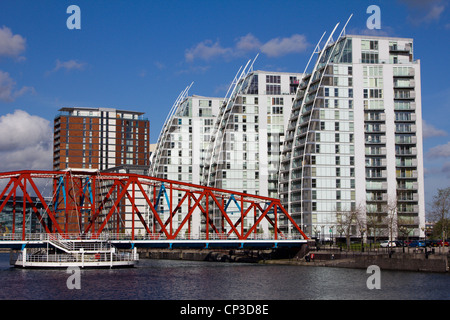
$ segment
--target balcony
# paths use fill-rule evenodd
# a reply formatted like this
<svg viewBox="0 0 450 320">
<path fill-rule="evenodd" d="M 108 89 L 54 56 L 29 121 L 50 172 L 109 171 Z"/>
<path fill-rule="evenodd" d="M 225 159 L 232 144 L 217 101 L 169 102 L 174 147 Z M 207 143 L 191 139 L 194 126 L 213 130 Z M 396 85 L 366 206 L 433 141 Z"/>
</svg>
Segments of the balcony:
<svg viewBox="0 0 450 320">
<path fill-rule="evenodd" d="M 375 192 L 371 193 L 367 193 L 366 196 L 366 201 L 371 202 L 386 202 L 388 201 L 388 197 L 387 193 L 382 193 Z"/>
<path fill-rule="evenodd" d="M 392 53 L 408 54 L 411 53 L 411 46 L 409 45 L 400 46 L 396 45 L 393 45 L 389 46 L 389 51 Z"/>
<path fill-rule="evenodd" d="M 365 155 L 368 156 L 386 155 L 386 147 L 366 147 L 365 151 Z"/>
<path fill-rule="evenodd" d="M 368 158 L 367 157 L 365 166 L 368 167 L 386 167 L 387 165 L 387 159 L 385 158 L 380 159 L 378 158 Z"/>
<path fill-rule="evenodd" d="M 403 90 L 401 91 L 395 91 L 394 99 L 401 100 L 415 99 L 415 91 L 409 91 Z"/>
<path fill-rule="evenodd" d="M 415 110 L 416 108 L 416 103 L 412 101 L 396 101 L 394 104 L 394 110 Z"/>
<path fill-rule="evenodd" d="M 387 178 L 387 174 L 386 170 L 383 170 L 379 171 L 372 171 L 366 172 L 366 179 L 385 179 Z"/>
<path fill-rule="evenodd" d="M 397 197 L 398 202 L 408 202 L 412 201 L 415 202 L 419 201 L 419 197 L 418 193 L 405 192 L 403 193 L 399 193 Z"/>
<path fill-rule="evenodd" d="M 407 78 L 414 77 L 415 75 L 415 69 L 411 67 L 401 67 L 399 68 L 395 67 L 393 73 L 394 77 L 409 77 Z"/>
<path fill-rule="evenodd" d="M 415 181 L 403 181 L 401 180 L 397 182 L 397 190 L 417 190 L 418 188 L 418 183 Z"/>
<path fill-rule="evenodd" d="M 387 190 L 387 182 L 383 181 L 366 181 L 366 190 Z"/>
<path fill-rule="evenodd" d="M 401 135 L 396 135 L 395 139 L 395 143 L 398 144 L 416 144 L 417 142 L 417 137 L 415 136 L 405 135 L 407 136 Z"/>
<path fill-rule="evenodd" d="M 385 113 L 370 113 L 366 112 L 364 117 L 365 119 L 365 121 L 384 121 L 386 120 L 386 116 Z"/>
<path fill-rule="evenodd" d="M 418 175 L 416 170 L 398 170 L 396 174 L 396 178 L 399 179 L 415 179 L 419 176 Z"/>
<path fill-rule="evenodd" d="M 365 132 L 368 133 L 377 133 L 386 132 L 386 125 L 384 124 L 365 124 Z"/>
<path fill-rule="evenodd" d="M 366 136 L 365 140 L 365 144 L 386 144 L 386 136 L 382 135 L 383 136 L 370 137 L 372 136 Z"/>
<path fill-rule="evenodd" d="M 394 88 L 414 88 L 415 86 L 415 81 L 413 80 L 409 80 L 403 79 L 405 80 L 394 80 Z"/>
<path fill-rule="evenodd" d="M 416 121 L 416 115 L 415 113 L 401 112 L 396 112 L 395 121 L 398 122 L 412 122 Z"/>
</svg>

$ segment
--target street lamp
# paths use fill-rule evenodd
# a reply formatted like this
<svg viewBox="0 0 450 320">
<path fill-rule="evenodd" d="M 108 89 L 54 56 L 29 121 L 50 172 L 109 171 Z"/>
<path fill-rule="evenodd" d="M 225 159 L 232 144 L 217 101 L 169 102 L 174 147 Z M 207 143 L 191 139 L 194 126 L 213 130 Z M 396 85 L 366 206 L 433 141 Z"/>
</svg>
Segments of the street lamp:
<svg viewBox="0 0 450 320">
<path fill-rule="evenodd" d="M 428 258 L 427 248 L 426 241 L 426 236 L 425 227 L 421 227 L 421 229 L 424 233 L 424 243 L 425 257 Z"/>
<path fill-rule="evenodd" d="M 333 231 L 334 226 L 330 226 L 330 230 L 329 228 L 331 236 L 330 239 L 330 246 L 332 246 L 334 244 Z"/>
<path fill-rule="evenodd" d="M 362 227 L 360 231 L 361 233 L 361 252 L 364 252 L 364 234 L 366 230 L 364 227 L 363 228 Z"/>
</svg>

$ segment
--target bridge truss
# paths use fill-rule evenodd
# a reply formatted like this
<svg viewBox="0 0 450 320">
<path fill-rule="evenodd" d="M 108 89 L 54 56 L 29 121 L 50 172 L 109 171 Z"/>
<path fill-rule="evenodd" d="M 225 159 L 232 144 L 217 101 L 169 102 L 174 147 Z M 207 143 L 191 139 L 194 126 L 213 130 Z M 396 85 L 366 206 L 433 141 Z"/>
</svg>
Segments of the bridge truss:
<svg viewBox="0 0 450 320">
<path fill-rule="evenodd" d="M 131 240 L 140 239 L 158 240 L 165 239 L 171 240 L 200 238 L 204 239 L 239 240 L 260 239 L 264 231 L 272 240 L 293 239 L 309 239 L 277 199 L 163 179 L 142 175 L 121 173 L 81 171 L 21 171 L 0 173 L 0 214 L 4 214 L 5 207 L 12 205 L 13 210 L 9 211 L 11 224 L 11 234 L 19 234 L 23 241 L 26 237 L 27 212 L 30 212 L 39 223 L 39 228 L 46 233 L 77 234 L 83 237 L 97 237 L 104 233 L 129 236 Z M 289 231 L 282 232 L 279 224 L 281 220 L 290 226 Z"/>
</svg>

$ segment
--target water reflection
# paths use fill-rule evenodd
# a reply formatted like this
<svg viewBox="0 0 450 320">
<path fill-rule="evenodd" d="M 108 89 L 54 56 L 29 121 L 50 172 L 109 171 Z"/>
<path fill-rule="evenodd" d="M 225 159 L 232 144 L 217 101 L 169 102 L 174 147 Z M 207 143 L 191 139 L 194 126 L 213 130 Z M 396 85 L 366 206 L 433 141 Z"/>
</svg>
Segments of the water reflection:
<svg viewBox="0 0 450 320">
<path fill-rule="evenodd" d="M 261 300 L 336 299 L 340 300 L 357 299 L 450 299 L 450 276 L 446 274 L 381 271 L 381 290 L 369 290 L 365 284 L 369 275 L 366 270 L 316 267 L 200 262 L 159 260 L 141 260 L 137 267 L 130 269 L 81 269 L 81 290 L 69 290 L 65 284 L 69 276 L 65 269 L 53 270 L 14 269 L 9 267 L 8 255 L 0 255 L 0 282 L 2 286 L 0 293 L 0 299 L 46 299 L 123 300 L 139 299 L 156 300 Z"/>
</svg>

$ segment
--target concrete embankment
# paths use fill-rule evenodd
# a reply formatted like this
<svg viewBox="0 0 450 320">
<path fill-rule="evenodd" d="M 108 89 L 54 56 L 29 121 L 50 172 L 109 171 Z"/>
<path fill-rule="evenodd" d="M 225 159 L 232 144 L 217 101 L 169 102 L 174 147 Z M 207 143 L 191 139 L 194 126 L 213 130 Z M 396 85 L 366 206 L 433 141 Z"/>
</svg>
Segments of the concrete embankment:
<svg viewBox="0 0 450 320">
<path fill-rule="evenodd" d="M 364 253 L 352 253 L 329 251 L 310 251 L 307 257 L 289 259 L 267 260 L 260 263 L 275 264 L 286 264 L 291 265 L 314 266 L 352 268 L 366 269 L 371 265 L 376 265 L 383 270 L 410 271 L 435 272 L 449 272 L 449 256 L 447 255 L 416 253 L 391 252 L 381 253 L 372 252 Z"/>
<path fill-rule="evenodd" d="M 155 259 L 178 260 L 201 261 L 241 262 L 254 263 L 265 260 L 287 258 L 294 258 L 298 253 L 299 249 L 293 251 L 285 250 L 254 250 L 234 249 L 230 250 L 222 249 L 217 249 L 213 250 L 209 249 L 142 249 L 144 248 L 138 250 L 140 259 Z"/>
<path fill-rule="evenodd" d="M 288 251 L 266 250 L 221 250 L 199 249 L 139 249 L 140 259 L 159 259 L 174 260 L 207 261 L 259 263 L 271 264 L 325 267 L 355 268 L 366 269 L 371 265 L 377 265 L 383 270 L 411 271 L 432 272 L 449 272 L 449 255 L 445 254 L 432 254 L 426 255 L 421 252 L 417 253 L 389 252 L 367 252 L 363 253 L 353 252 L 341 252 L 338 250 L 331 250 L 309 251 L 307 257 L 302 249 L 296 252 Z"/>
</svg>

